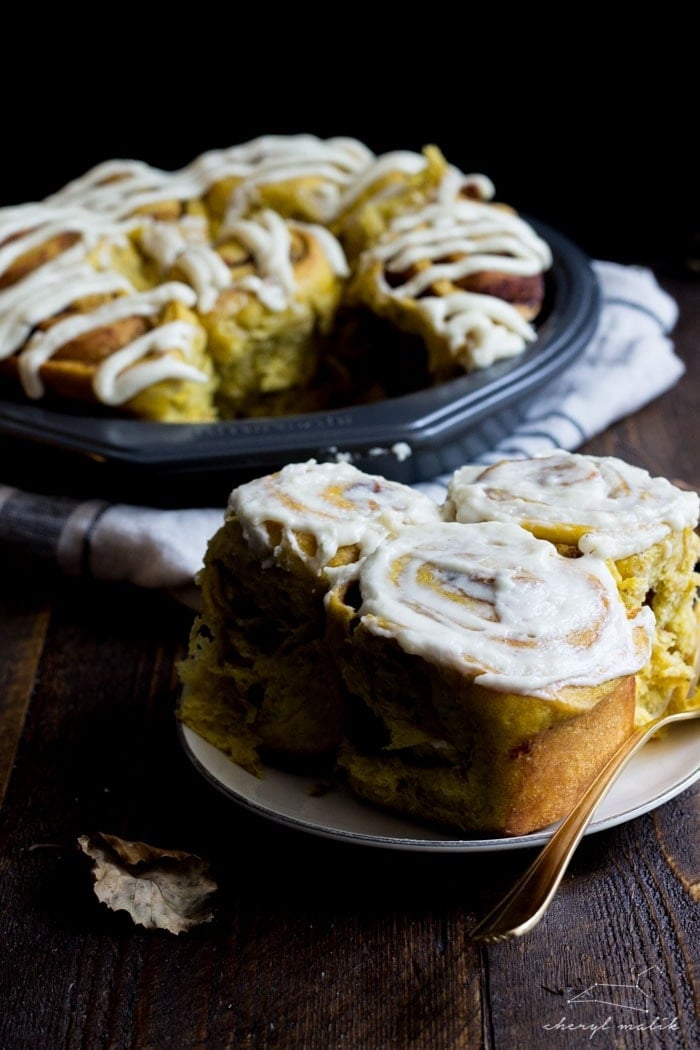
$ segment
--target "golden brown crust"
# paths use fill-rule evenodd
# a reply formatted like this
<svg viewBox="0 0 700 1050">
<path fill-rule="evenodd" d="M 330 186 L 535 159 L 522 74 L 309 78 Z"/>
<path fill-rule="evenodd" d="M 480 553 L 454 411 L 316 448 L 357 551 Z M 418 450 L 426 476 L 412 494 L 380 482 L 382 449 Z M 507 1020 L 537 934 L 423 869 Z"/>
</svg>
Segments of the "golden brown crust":
<svg viewBox="0 0 700 1050">
<path fill-rule="evenodd" d="M 444 743 L 434 751 L 426 741 L 401 750 L 362 750 L 346 739 L 338 754 L 338 771 L 352 791 L 367 802 L 432 826 L 471 836 L 519 836 L 538 831 L 564 816 L 576 799 L 632 730 L 634 703 L 634 679 L 619 680 L 590 711 L 559 720 L 500 749 L 493 734 L 488 744 L 480 736 L 481 725 L 473 725 L 473 749 L 460 751 Z M 502 700 L 493 693 L 491 700 L 496 709 Z M 521 698 L 528 705 L 532 698 Z"/>
<path fill-rule="evenodd" d="M 107 325 L 93 329 L 63 344 L 43 367 L 41 371 L 42 378 L 47 378 L 55 365 L 71 361 L 80 362 L 90 371 L 90 366 L 103 360 L 149 330 L 149 324 L 143 317 L 133 316 L 124 318 Z"/>
<path fill-rule="evenodd" d="M 397 643 L 368 631 L 340 589 L 332 591 L 326 607 L 329 620 L 328 640 L 332 644 L 348 690 L 357 696 L 359 734 L 351 728 L 339 758 L 339 771 L 355 793 L 372 803 L 434 825 L 471 835 L 526 835 L 559 819 L 620 744 L 634 730 L 636 679 L 633 674 L 593 686 L 567 686 L 552 700 L 499 691 L 478 684 L 459 669 L 438 665 L 405 653 Z M 374 745 L 367 737 L 367 725 L 373 725 Z"/>
<path fill-rule="evenodd" d="M 635 681 L 632 676 L 617 681 L 607 695 L 588 712 L 555 724 L 526 741 L 512 756 L 513 773 L 511 798 L 503 831 L 507 835 L 522 835 L 549 824 L 564 816 L 594 777 L 634 729 Z"/>
</svg>

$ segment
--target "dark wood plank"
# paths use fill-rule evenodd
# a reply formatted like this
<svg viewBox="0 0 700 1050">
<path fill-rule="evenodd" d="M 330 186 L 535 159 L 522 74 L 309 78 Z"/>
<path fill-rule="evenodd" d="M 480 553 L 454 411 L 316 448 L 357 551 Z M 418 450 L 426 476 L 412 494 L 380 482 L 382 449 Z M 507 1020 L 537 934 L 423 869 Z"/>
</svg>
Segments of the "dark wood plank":
<svg viewBox="0 0 700 1050">
<path fill-rule="evenodd" d="M 11 598 L 6 597 L 6 592 L 0 591 L 0 637 L 2 641 L 0 664 L 0 753 L 0 807 L 3 801 L 36 674 L 49 616 L 49 606 L 45 599 L 37 602 L 30 593 L 14 590 Z"/>
</svg>

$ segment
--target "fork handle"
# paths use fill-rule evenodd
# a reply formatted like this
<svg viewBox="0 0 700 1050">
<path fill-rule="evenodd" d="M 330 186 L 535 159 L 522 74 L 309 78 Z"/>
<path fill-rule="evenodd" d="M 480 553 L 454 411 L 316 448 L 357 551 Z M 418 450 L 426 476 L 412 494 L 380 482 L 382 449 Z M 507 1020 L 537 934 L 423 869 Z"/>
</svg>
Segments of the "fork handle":
<svg viewBox="0 0 700 1050">
<path fill-rule="evenodd" d="M 666 722 L 677 719 L 676 716 L 658 718 L 636 730 L 626 739 L 592 781 L 576 805 L 556 829 L 534 861 L 493 909 L 471 929 L 469 936 L 471 940 L 494 941 L 520 936 L 534 927 L 543 916 L 557 890 L 570 861 L 599 803 L 637 749 Z"/>
</svg>

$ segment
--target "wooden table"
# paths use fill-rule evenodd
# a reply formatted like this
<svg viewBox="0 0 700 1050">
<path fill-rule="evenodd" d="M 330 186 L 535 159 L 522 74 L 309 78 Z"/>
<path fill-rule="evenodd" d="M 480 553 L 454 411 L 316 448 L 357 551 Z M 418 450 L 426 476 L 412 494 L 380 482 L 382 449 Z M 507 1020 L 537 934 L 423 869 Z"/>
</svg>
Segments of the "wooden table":
<svg viewBox="0 0 700 1050">
<path fill-rule="evenodd" d="M 3 567 L 0 601 L 0 1042 L 1 1050 L 268 1047 L 368 1050 L 389 1048 L 700 1047 L 697 976 L 700 959 L 699 784 L 644 816 L 584 838 L 547 916 L 532 933 L 516 941 L 484 947 L 469 943 L 469 927 L 530 862 L 532 850 L 460 854 L 402 852 L 354 846 L 290 830 L 243 811 L 198 775 L 179 745 L 173 714 L 177 660 L 184 651 L 192 613 L 164 595 L 70 580 L 17 565 Z M 218 885 L 212 921 L 179 935 L 144 928 L 96 900 L 89 860 L 78 847 L 78 837 L 99 831 L 201 856 Z M 674 339 L 688 372 L 676 388 L 588 444 L 586 451 L 615 455 L 700 487 L 696 399 L 700 384 L 700 286 L 694 277 L 660 272 L 660 281 L 678 300 L 681 312 Z M 632 1011 L 608 985 L 633 986 L 641 972 L 647 1013 Z"/>
</svg>

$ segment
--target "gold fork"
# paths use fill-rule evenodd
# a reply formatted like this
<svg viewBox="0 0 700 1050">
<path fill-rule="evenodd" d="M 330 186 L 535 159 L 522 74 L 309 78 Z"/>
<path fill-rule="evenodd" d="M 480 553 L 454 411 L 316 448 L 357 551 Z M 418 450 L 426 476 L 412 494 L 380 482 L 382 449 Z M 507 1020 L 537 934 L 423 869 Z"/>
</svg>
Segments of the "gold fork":
<svg viewBox="0 0 700 1050">
<path fill-rule="evenodd" d="M 633 755 L 647 740 L 663 726 L 679 721 L 700 717 L 700 707 L 662 716 L 637 729 L 620 747 L 597 775 L 571 811 L 561 822 L 534 861 L 500 901 L 470 930 L 469 939 L 484 942 L 493 942 L 515 938 L 528 932 L 542 919 L 557 890 L 570 861 L 598 805 Z M 696 680 L 689 692 L 695 691 Z"/>
</svg>

